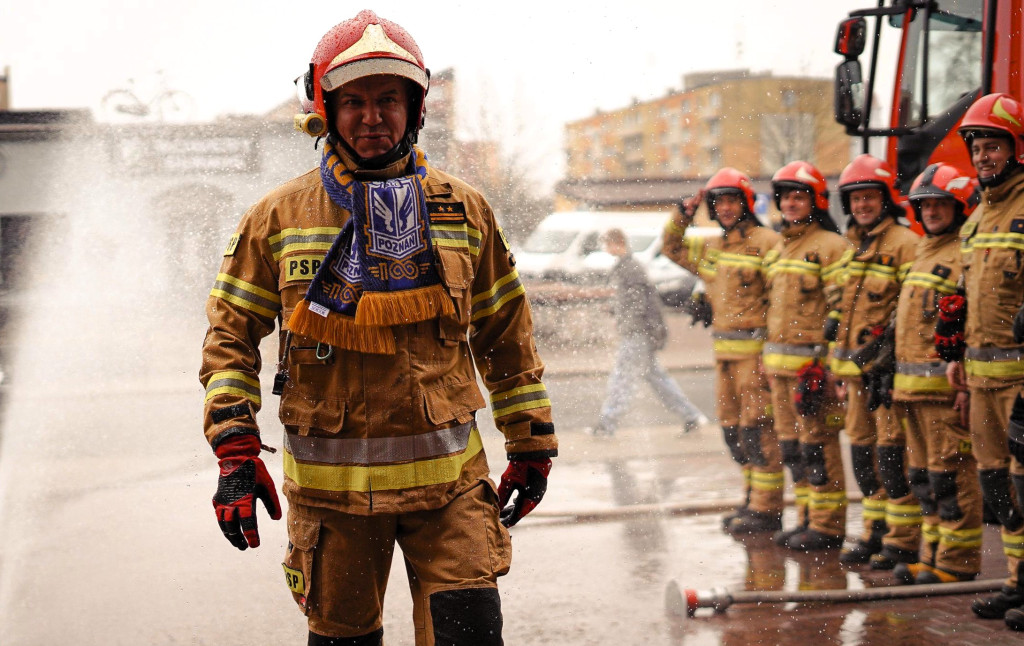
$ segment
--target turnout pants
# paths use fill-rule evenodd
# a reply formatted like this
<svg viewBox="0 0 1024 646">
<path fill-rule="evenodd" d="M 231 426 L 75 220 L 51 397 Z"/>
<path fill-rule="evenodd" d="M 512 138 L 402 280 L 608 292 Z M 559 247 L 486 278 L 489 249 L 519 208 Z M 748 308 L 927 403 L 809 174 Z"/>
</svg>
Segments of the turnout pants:
<svg viewBox="0 0 1024 646">
<path fill-rule="evenodd" d="M 396 542 L 402 550 L 412 595 L 416 646 L 447 644 L 500 646 L 502 619 L 496 580 L 510 569 L 511 545 L 508 531 L 499 524 L 496 494 L 490 480 L 482 480 L 440 509 L 406 513 L 364 516 L 348 514 L 321 507 L 310 507 L 289 501 L 288 520 L 289 545 L 283 565 L 287 584 L 300 608 L 307 615 L 310 632 L 324 637 L 352 639 L 352 644 L 377 643 L 375 636 L 382 635 L 382 606 Z"/>
<path fill-rule="evenodd" d="M 784 463 L 790 468 L 797 502 L 798 522 L 806 521 L 810 529 L 832 536 L 841 536 L 845 534 L 847 499 L 845 491 L 845 478 L 839 441 L 839 432 L 842 426 L 840 408 L 835 406 L 826 406 L 814 416 L 806 417 L 797 414 L 794 398 L 797 383 L 797 377 L 775 375 L 772 380 L 772 399 L 775 427 L 782 450 Z"/>
<path fill-rule="evenodd" d="M 982 523 L 983 508 L 975 458 L 972 453 L 968 430 L 959 422 L 960 413 L 952 409 L 952 400 L 944 401 L 899 401 L 893 404 L 901 429 L 905 432 L 909 487 L 906 496 L 897 498 L 890 488 L 890 504 L 909 506 L 918 504 L 923 516 L 922 533 L 924 544 L 921 549 L 922 560 L 948 572 L 960 574 L 978 574 L 981 565 Z M 917 550 L 919 546 L 908 543 L 895 544 L 901 549 Z"/>
<path fill-rule="evenodd" d="M 1024 492 L 1024 468 L 1008 451 L 1006 429 L 1015 398 L 1021 390 L 1021 384 L 1015 383 L 999 388 L 971 387 L 970 428 L 972 447 L 977 463 L 982 493 L 985 501 L 999 518 L 1002 528 L 1003 551 L 1007 559 L 1009 574 L 1006 584 L 1015 588 L 1019 582 L 1019 568 L 1024 558 L 1024 517 L 1021 513 L 1021 502 Z"/>
<path fill-rule="evenodd" d="M 847 379 L 847 411 L 845 429 L 850 442 L 851 465 L 857 484 L 863 495 L 861 540 L 867 542 L 886 528 L 884 543 L 894 546 L 901 544 L 918 544 L 920 537 L 920 510 L 908 510 L 897 504 L 889 506 L 885 480 L 892 479 L 891 474 L 903 471 L 902 465 L 891 462 L 902 459 L 904 440 L 893 412 L 883 405 L 874 411 L 868 411 L 867 396 L 860 378 Z M 883 478 L 883 469 L 890 474 L 889 478 Z M 881 460 L 890 461 L 884 467 L 879 464 Z M 892 518 L 893 523 L 888 523 L 886 518 Z"/>
<path fill-rule="evenodd" d="M 770 515 L 781 514 L 783 507 L 784 476 L 781 451 L 771 419 L 771 396 L 767 380 L 761 371 L 759 355 L 755 355 L 748 358 L 716 360 L 717 415 L 721 425 L 726 445 L 734 461 L 741 466 L 744 477 L 743 497 L 749 510 Z"/>
</svg>

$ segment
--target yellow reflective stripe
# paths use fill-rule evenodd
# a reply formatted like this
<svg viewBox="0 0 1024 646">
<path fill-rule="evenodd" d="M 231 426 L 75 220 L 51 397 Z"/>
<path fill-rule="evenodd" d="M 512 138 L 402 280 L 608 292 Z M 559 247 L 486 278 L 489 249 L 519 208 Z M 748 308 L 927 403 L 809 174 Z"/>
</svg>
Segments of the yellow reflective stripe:
<svg viewBox="0 0 1024 646">
<path fill-rule="evenodd" d="M 913 264 L 913 261 L 902 264 L 899 268 L 897 274 L 897 280 L 901 283 L 905 281 Z"/>
<path fill-rule="evenodd" d="M 906 279 L 903 285 L 921 287 L 934 290 L 944 294 L 950 294 L 955 293 L 957 286 L 955 281 L 944 279 L 934 274 L 921 272 L 911 272 Z"/>
<path fill-rule="evenodd" d="M 887 524 L 891 525 L 906 526 L 917 526 L 921 524 L 922 520 L 922 510 L 920 504 L 906 505 L 900 505 L 894 504 L 890 501 L 886 505 L 885 519 Z"/>
<path fill-rule="evenodd" d="M 472 312 L 471 321 L 475 321 L 494 313 L 510 300 L 525 293 L 525 289 L 521 282 L 517 271 L 513 268 L 512 272 L 501 278 L 487 291 L 474 295 L 471 302 Z"/>
<path fill-rule="evenodd" d="M 688 259 L 690 263 L 696 265 L 701 261 L 702 251 L 704 242 L 702 238 L 696 237 L 691 238 L 684 238 L 684 244 L 686 245 L 688 252 Z"/>
<path fill-rule="evenodd" d="M 1004 555 L 1018 558 L 1024 558 L 1024 536 L 1015 536 L 1007 533 L 1007 531 L 1004 527 L 1001 531 Z"/>
<path fill-rule="evenodd" d="M 727 266 L 760 270 L 762 266 L 762 262 L 760 257 L 743 254 L 737 254 L 722 252 L 717 259 L 717 264 Z"/>
<path fill-rule="evenodd" d="M 929 544 L 934 544 L 940 542 L 941 530 L 940 526 L 924 521 L 921 526 L 922 538 L 923 542 Z"/>
<path fill-rule="evenodd" d="M 224 273 L 218 273 L 211 295 L 254 312 L 273 319 L 280 308 L 281 300 L 279 295 Z"/>
<path fill-rule="evenodd" d="M 718 353 L 745 354 L 759 354 L 763 348 L 764 342 L 758 339 L 746 340 L 735 340 L 717 339 L 713 341 L 713 350 Z"/>
<path fill-rule="evenodd" d="M 797 370 L 813 358 L 813 357 L 794 355 L 771 353 L 765 353 L 762 359 L 763 365 L 768 368 L 788 370 Z"/>
<path fill-rule="evenodd" d="M 871 263 L 860 261 L 851 261 L 848 266 L 849 276 L 854 277 L 873 276 L 882 278 L 888 280 L 896 280 L 897 272 L 897 268 L 876 263 Z"/>
<path fill-rule="evenodd" d="M 552 406 L 545 387 L 542 383 L 537 383 L 494 394 L 491 396 L 492 414 L 496 419 L 516 412 L 541 408 Z"/>
<path fill-rule="evenodd" d="M 1024 361 L 985 361 L 970 359 L 965 359 L 965 366 L 966 373 L 973 376 L 1001 378 L 1018 377 L 1024 376 Z"/>
<path fill-rule="evenodd" d="M 244 373 L 237 371 L 221 371 L 213 374 L 208 381 L 206 387 L 206 393 L 204 401 L 208 401 L 214 397 L 223 394 L 229 394 L 245 398 L 260 406 L 261 398 L 260 384 L 258 380 Z"/>
<path fill-rule="evenodd" d="M 779 260 L 773 261 L 769 270 L 769 274 L 773 276 L 777 274 L 791 274 L 812 275 L 817 276 L 821 271 L 821 267 L 819 264 L 801 260 L 780 258 Z"/>
<path fill-rule="evenodd" d="M 285 254 L 298 251 L 318 251 L 327 252 L 341 231 L 340 227 L 313 227 L 311 228 L 287 228 L 268 238 L 274 260 L 279 260 Z"/>
<path fill-rule="evenodd" d="M 938 531 L 940 535 L 940 543 L 953 547 L 960 548 L 981 548 L 983 537 L 983 531 L 981 528 L 957 530 L 940 527 Z"/>
<path fill-rule="evenodd" d="M 828 265 L 821 270 L 821 278 L 828 282 L 833 281 L 838 273 L 843 271 L 848 261 L 853 255 L 852 251 L 847 250 L 837 262 Z"/>
<path fill-rule="evenodd" d="M 1009 232 L 997 232 L 993 233 L 978 233 L 973 238 L 973 246 L 974 250 L 992 248 L 1000 248 L 1024 251 L 1024 234 Z"/>
<path fill-rule="evenodd" d="M 470 434 L 467 448 L 463 452 L 449 456 L 393 465 L 351 466 L 312 464 L 297 462 L 289 452 L 285 451 L 283 457 L 284 474 L 301 487 L 336 492 L 349 491 L 362 492 L 405 489 L 453 482 L 458 478 L 465 464 L 482 450 L 482 443 L 478 430 L 474 428 Z"/>
<path fill-rule="evenodd" d="M 797 507 L 798 506 L 806 506 L 810 495 L 811 489 L 810 487 L 794 487 L 794 494 Z"/>
<path fill-rule="evenodd" d="M 752 471 L 750 477 L 750 485 L 752 489 L 756 489 L 760 491 L 776 491 L 780 490 L 784 487 L 785 479 L 783 471 L 773 472 L 760 472 Z"/>
<path fill-rule="evenodd" d="M 897 373 L 894 377 L 893 388 L 896 390 L 901 390 L 919 392 L 951 392 L 952 390 L 945 376 L 934 376 L 930 377 L 906 375 Z"/>
<path fill-rule="evenodd" d="M 434 223 L 430 225 L 431 241 L 436 246 L 451 248 L 460 248 L 469 249 L 468 231 L 465 224 L 444 224 Z"/>
<path fill-rule="evenodd" d="M 862 374 L 861 369 L 853 361 L 838 359 L 834 357 L 829 357 L 829 368 L 836 376 L 858 376 Z"/>
<path fill-rule="evenodd" d="M 753 472 L 751 468 L 745 465 L 742 469 L 742 474 L 746 489 L 749 489 L 751 486 L 752 474 Z"/>
<path fill-rule="evenodd" d="M 466 231 L 468 236 L 469 248 L 471 255 L 479 256 L 482 238 L 482 232 L 472 227 L 467 227 Z"/>
<path fill-rule="evenodd" d="M 809 494 L 809 498 L 808 505 L 810 509 L 821 510 L 838 510 L 846 507 L 848 503 L 847 497 L 845 491 L 835 492 L 822 492 L 811 490 Z"/>
</svg>

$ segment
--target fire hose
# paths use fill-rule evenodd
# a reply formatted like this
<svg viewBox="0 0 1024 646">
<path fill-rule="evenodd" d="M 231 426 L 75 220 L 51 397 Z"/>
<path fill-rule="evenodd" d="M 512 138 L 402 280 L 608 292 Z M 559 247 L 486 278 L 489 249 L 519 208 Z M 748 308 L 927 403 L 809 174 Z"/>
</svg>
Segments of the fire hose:
<svg viewBox="0 0 1024 646">
<path fill-rule="evenodd" d="M 718 588 L 708 591 L 682 590 L 674 579 L 668 582 L 665 592 L 665 607 L 668 615 L 679 617 L 684 614 L 691 618 L 699 608 L 712 608 L 715 614 L 722 613 L 733 604 L 807 602 L 847 603 L 987 592 L 999 590 L 1004 583 L 1000 578 L 974 581 L 870 588 L 850 590 L 734 591 Z"/>
</svg>

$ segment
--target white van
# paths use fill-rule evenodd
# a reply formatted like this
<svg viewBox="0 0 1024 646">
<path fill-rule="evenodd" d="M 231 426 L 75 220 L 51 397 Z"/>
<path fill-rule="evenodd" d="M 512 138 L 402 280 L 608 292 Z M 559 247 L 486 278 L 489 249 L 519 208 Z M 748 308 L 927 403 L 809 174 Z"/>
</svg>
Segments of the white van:
<svg viewBox="0 0 1024 646">
<path fill-rule="evenodd" d="M 518 272 L 524 279 L 587 281 L 596 279 L 607 273 L 615 260 L 601 249 L 600 234 L 612 228 L 622 229 L 626 234 L 635 257 L 645 264 L 655 256 L 660 248 L 660 236 L 668 215 L 663 213 L 574 211 L 550 214 L 541 221 L 521 247 L 514 249 Z"/>
</svg>

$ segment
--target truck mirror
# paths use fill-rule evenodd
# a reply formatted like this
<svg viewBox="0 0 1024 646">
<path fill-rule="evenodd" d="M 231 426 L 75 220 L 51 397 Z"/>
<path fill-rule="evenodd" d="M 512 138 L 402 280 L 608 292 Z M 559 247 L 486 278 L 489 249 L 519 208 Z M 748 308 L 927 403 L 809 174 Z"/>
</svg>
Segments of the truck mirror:
<svg viewBox="0 0 1024 646">
<path fill-rule="evenodd" d="M 834 112 L 836 121 L 846 127 L 848 132 L 854 131 L 862 125 L 864 112 L 864 91 L 861 74 L 860 62 L 854 59 L 845 61 L 837 66 L 834 101 Z"/>
<path fill-rule="evenodd" d="M 861 17 L 844 19 L 838 26 L 836 40 L 834 49 L 837 54 L 844 56 L 847 60 L 856 59 L 863 53 L 865 45 L 866 27 L 866 21 Z"/>
</svg>

